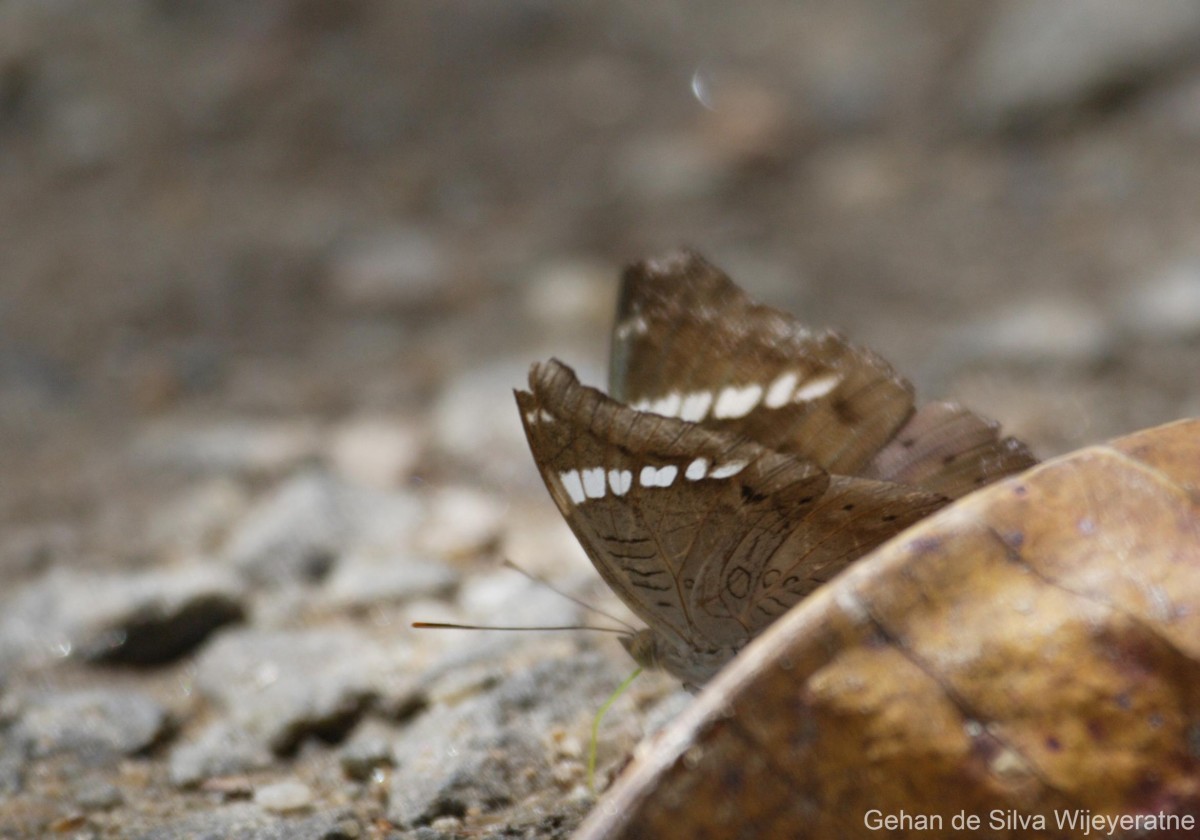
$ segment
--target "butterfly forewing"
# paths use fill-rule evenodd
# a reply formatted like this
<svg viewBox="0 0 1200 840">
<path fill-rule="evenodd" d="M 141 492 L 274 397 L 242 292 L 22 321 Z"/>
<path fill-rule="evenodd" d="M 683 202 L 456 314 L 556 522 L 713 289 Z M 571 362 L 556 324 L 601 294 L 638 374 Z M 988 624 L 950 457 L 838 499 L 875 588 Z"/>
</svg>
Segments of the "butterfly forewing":
<svg viewBox="0 0 1200 840">
<path fill-rule="evenodd" d="M 532 368 L 529 392 L 517 392 L 522 418 L 538 467 L 557 505 L 602 576 L 627 605 L 653 628 L 674 637 L 681 647 L 712 647 L 749 640 L 747 628 L 721 602 L 701 603 L 700 593 L 707 580 L 730 563 L 752 569 L 778 551 L 806 510 L 816 504 L 828 483 L 828 475 L 814 464 L 686 422 L 630 409 L 579 383 L 569 369 L 554 361 Z"/>
<path fill-rule="evenodd" d="M 878 356 L 830 332 L 813 333 L 782 312 L 753 302 L 724 273 L 695 254 L 686 253 L 669 258 L 635 265 L 625 272 L 613 334 L 610 390 L 615 398 L 635 407 L 742 434 L 766 446 L 798 454 L 835 473 L 850 474 L 862 467 L 894 434 L 913 411 L 912 387 Z"/>
<path fill-rule="evenodd" d="M 913 386 L 876 354 L 830 332 L 813 334 L 788 314 L 753 302 L 725 274 L 696 254 L 685 253 L 632 266 L 624 274 L 613 337 L 609 387 L 614 396 L 637 407 L 747 436 L 764 445 L 812 459 L 831 472 L 899 482 L 955 498 L 1003 476 L 1028 468 L 1036 462 L 1025 446 L 1012 438 L 1000 439 L 996 425 L 963 408 L 944 403 L 928 405 L 913 413 Z"/>
</svg>

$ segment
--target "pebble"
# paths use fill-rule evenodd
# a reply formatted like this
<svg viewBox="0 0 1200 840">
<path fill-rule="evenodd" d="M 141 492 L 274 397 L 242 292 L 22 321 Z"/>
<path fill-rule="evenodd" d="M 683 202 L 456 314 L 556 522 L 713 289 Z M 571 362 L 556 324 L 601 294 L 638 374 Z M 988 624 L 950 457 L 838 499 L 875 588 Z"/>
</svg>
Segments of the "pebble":
<svg viewBox="0 0 1200 840">
<path fill-rule="evenodd" d="M 261 787 L 254 792 L 253 802 L 266 810 L 277 813 L 287 813 L 306 809 L 311 806 L 313 798 L 312 790 L 304 783 L 294 780 L 285 780 Z"/>
<path fill-rule="evenodd" d="M 70 692 L 52 693 L 26 699 L 25 707 L 15 726 L 15 738 L 26 744 L 31 756 L 38 758 L 60 753 L 75 753 L 84 761 L 106 761 L 115 756 L 137 754 L 155 743 L 166 733 L 169 723 L 167 711 L 153 699 L 135 692 L 112 689 L 92 689 Z"/>
<path fill-rule="evenodd" d="M 960 93 L 961 110 L 967 121 L 984 128 L 1000 127 L 1082 106 L 1107 89 L 1137 85 L 1150 74 L 1164 70 L 1192 50 L 1200 34 L 1200 5 L 1190 0 L 1145 0 L 1136 4 L 1118 0 L 1058 0 L 1052 4 L 1036 0 L 1007 0 L 994 5 L 994 16 L 978 49 L 964 73 L 965 82 Z"/>
</svg>

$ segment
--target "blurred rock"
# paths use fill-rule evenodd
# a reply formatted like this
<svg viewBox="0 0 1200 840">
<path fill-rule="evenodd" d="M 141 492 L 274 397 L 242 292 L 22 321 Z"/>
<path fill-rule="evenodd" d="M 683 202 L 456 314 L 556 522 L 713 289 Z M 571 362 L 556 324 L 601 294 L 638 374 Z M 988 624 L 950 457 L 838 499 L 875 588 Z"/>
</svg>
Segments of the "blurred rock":
<svg viewBox="0 0 1200 840">
<path fill-rule="evenodd" d="M 309 471 L 290 478 L 255 505 L 233 531 L 223 552 L 224 560 L 256 583 L 275 584 L 290 581 L 312 581 L 321 579 L 328 573 L 344 546 L 349 528 L 340 485 L 323 472 Z"/>
<path fill-rule="evenodd" d="M 522 474 L 534 479 L 528 447 L 513 396 L 513 388 L 525 387 L 531 360 L 523 357 L 486 363 L 463 372 L 445 386 L 431 407 L 430 422 L 434 442 L 438 448 L 500 483 L 505 483 Z"/>
<path fill-rule="evenodd" d="M 90 777 L 82 780 L 75 785 L 72 796 L 72 800 L 76 806 L 85 811 L 106 810 L 117 807 L 123 803 L 124 799 L 120 789 L 113 784 L 100 778 Z"/>
<path fill-rule="evenodd" d="M 255 791 L 253 799 L 255 804 L 270 812 L 281 813 L 293 812 L 307 809 L 311 806 L 313 797 L 312 791 L 308 786 L 297 780 L 285 780 L 261 787 Z"/>
<path fill-rule="evenodd" d="M 1185 260 L 1172 265 L 1158 275 L 1136 286 L 1116 310 L 1121 313 L 1125 326 L 1133 333 L 1143 338 L 1156 341 L 1185 340 L 1200 336 L 1200 260 Z"/>
<path fill-rule="evenodd" d="M 244 730 L 226 721 L 218 721 L 211 724 L 192 740 L 175 745 L 169 756 L 169 775 L 171 783 L 180 788 L 194 787 L 208 779 L 225 776 L 233 776 L 269 767 L 274 759 L 272 753 L 260 740 L 247 734 Z"/>
<path fill-rule="evenodd" d="M 304 420 L 272 422 L 261 421 L 229 420 L 215 423 L 199 423 L 188 421 L 164 421 L 148 426 L 135 441 L 134 455 L 163 466 L 220 473 L 276 474 L 314 457 L 320 450 L 321 439 L 318 428 Z"/>
<path fill-rule="evenodd" d="M 338 758 L 343 771 L 348 778 L 358 781 L 368 781 L 378 768 L 395 766 L 395 761 L 391 743 L 395 736 L 395 728 L 384 726 L 380 721 L 368 721 L 356 729 L 354 733 L 338 751 Z"/>
<path fill-rule="evenodd" d="M 550 734 L 557 727 L 569 726 L 583 732 L 589 719 L 620 678 L 605 659 L 594 654 L 584 654 L 571 661 L 546 663 L 510 677 L 491 691 L 452 705 L 437 705 L 412 722 L 394 744 L 397 766 L 390 780 L 389 818 L 401 825 L 426 824 L 440 817 L 485 813 L 511 802 L 522 802 L 522 809 L 535 810 L 540 797 L 562 800 L 564 792 L 554 785 L 555 762 L 580 760 L 557 756 Z"/>
<path fill-rule="evenodd" d="M 365 831 L 353 817 L 335 811 L 318 814 L 300 819 L 283 817 L 268 813 L 256 804 L 239 802 L 207 809 L 170 820 L 162 825 L 134 836 L 135 840 L 194 840 L 198 838 L 221 838 L 225 840 L 360 840 Z"/>
<path fill-rule="evenodd" d="M 561 336 L 563 341 L 576 341 L 581 329 L 592 329 L 599 335 L 610 327 L 616 299 L 619 267 L 580 258 L 564 258 L 545 262 L 536 267 L 523 287 L 525 308 L 543 331 L 552 336 Z"/>
<path fill-rule="evenodd" d="M 329 447 L 330 460 L 338 473 L 350 481 L 378 489 L 390 489 L 402 484 L 421 456 L 420 433 L 412 426 L 382 417 L 360 417 L 345 422 L 332 431 Z"/>
<path fill-rule="evenodd" d="M 357 551 L 343 558 L 326 583 L 325 593 L 334 605 L 359 608 L 376 604 L 399 603 L 427 597 L 446 597 L 458 583 L 458 575 L 445 564 L 402 554 L 388 554 L 366 551 Z"/>
<path fill-rule="evenodd" d="M 419 531 L 418 542 L 422 549 L 438 556 L 449 559 L 466 557 L 483 553 L 498 544 L 507 507 L 503 502 L 493 496 L 465 487 L 441 487 L 429 497 L 429 512 Z"/>
<path fill-rule="evenodd" d="M 342 246 L 333 256 L 330 268 L 330 283 L 333 299 L 346 308 L 374 313 L 403 310 L 438 303 L 444 296 L 451 280 L 449 255 L 435 236 L 428 231 L 413 227 L 402 226 L 353 239 Z"/>
<path fill-rule="evenodd" d="M 227 477 L 215 477 L 192 485 L 177 497 L 169 499 L 156 511 L 151 521 L 147 523 L 149 544 L 159 547 L 166 554 L 209 554 L 215 550 L 232 525 L 244 512 L 249 504 L 249 497 L 242 484 Z"/>
<path fill-rule="evenodd" d="M 946 355 L 956 363 L 981 360 L 1028 364 L 1051 361 L 1078 364 L 1088 364 L 1100 362 L 1111 352 L 1117 337 L 1112 325 L 1089 302 L 1040 300 L 994 314 L 985 321 L 978 321 L 957 331 L 956 350 Z"/>
<path fill-rule="evenodd" d="M 50 658 L 74 655 L 90 660 L 108 660 L 143 665 L 160 663 L 180 657 L 204 640 L 214 629 L 242 618 L 245 612 L 243 585 L 227 572 L 211 566 L 195 565 L 150 572 L 104 575 L 55 570 L 11 596 L 0 616 L 0 667 L 22 661 L 33 663 Z"/>
<path fill-rule="evenodd" d="M 668 203 L 701 199 L 715 193 L 725 185 L 733 173 L 717 153 L 717 149 L 691 133 L 680 133 L 652 137 L 638 136 L 626 143 L 617 159 L 614 180 L 620 192 L 637 202 Z"/>
<path fill-rule="evenodd" d="M 405 657 L 396 649 L 386 650 L 356 631 L 328 627 L 317 630 L 283 631 L 246 630 L 224 634 L 203 650 L 196 664 L 196 684 L 204 694 L 218 702 L 231 720 L 242 729 L 251 741 L 278 754 L 288 753 L 310 736 L 333 741 L 347 733 L 375 698 L 391 689 L 402 677 Z"/>
<path fill-rule="evenodd" d="M 960 96 L 963 115 L 972 123 L 987 128 L 1003 127 L 1066 109 L 1075 109 L 1110 90 L 1126 89 L 1143 83 L 1147 76 L 1171 67 L 1188 54 L 1196 55 L 1200 37 L 1200 5 L 1191 0 L 1145 0 L 1136 4 L 1118 0 L 1060 0 L 1050 3 L 1039 0 L 1005 0 L 995 6 L 994 17 L 966 73 Z"/>
<path fill-rule="evenodd" d="M 72 692 L 52 693 L 26 698 L 24 708 L 14 730 L 17 739 L 26 743 L 32 757 L 39 758 L 59 753 L 74 753 L 85 762 L 103 762 L 119 756 L 136 754 L 148 748 L 164 735 L 168 725 L 167 711 L 152 699 L 136 692 L 111 689 L 92 689 Z"/>
</svg>

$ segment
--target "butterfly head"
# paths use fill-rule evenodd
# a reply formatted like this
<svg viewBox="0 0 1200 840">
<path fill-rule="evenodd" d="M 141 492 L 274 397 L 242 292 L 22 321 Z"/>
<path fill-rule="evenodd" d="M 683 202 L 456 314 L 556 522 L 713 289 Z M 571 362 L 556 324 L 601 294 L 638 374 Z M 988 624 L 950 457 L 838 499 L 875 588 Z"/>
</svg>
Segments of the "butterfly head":
<svg viewBox="0 0 1200 840">
<path fill-rule="evenodd" d="M 648 628 L 620 638 L 622 644 L 633 659 L 641 668 L 649 670 L 664 670 L 682 681 L 686 689 L 695 693 L 721 669 L 737 652 L 737 648 L 729 647 L 711 650 L 703 650 L 689 646 L 681 646 L 662 634 Z"/>
</svg>

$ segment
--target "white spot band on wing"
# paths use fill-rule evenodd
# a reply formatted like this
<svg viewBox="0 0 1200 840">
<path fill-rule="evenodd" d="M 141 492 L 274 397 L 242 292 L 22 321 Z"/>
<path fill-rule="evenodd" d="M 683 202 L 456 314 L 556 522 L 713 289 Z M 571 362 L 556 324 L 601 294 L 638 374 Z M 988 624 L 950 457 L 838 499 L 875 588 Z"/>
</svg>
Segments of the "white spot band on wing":
<svg viewBox="0 0 1200 840">
<path fill-rule="evenodd" d="M 792 401 L 798 403 L 820 398 L 828 394 L 836 388 L 841 382 L 841 377 L 834 373 L 826 373 L 805 383 L 795 390 Z"/>
<path fill-rule="evenodd" d="M 715 479 L 725 479 L 736 475 L 742 471 L 747 465 L 747 461 L 731 461 L 716 467 L 710 471 L 709 477 Z"/>
<path fill-rule="evenodd" d="M 780 408 L 789 402 L 795 388 L 799 381 L 799 374 L 793 370 L 782 374 L 776 378 L 768 388 L 763 402 L 766 407 L 774 409 Z"/>
<path fill-rule="evenodd" d="M 707 459 L 703 457 L 699 457 L 692 461 L 685 470 L 685 477 L 691 481 L 697 481 L 705 477 L 707 473 L 708 465 Z"/>
<path fill-rule="evenodd" d="M 726 386 L 717 397 L 712 416 L 719 419 L 743 417 L 751 412 L 758 403 L 763 393 L 763 387 L 757 384 L 751 384 L 740 388 L 736 386 Z"/>
<path fill-rule="evenodd" d="M 603 467 L 598 467 L 582 470 L 582 482 L 585 494 L 589 498 L 602 498 L 605 494 L 605 472 Z"/>
<path fill-rule="evenodd" d="M 585 497 L 584 489 L 578 470 L 570 470 L 559 473 L 559 477 L 572 502 L 577 505 L 584 501 Z"/>
<path fill-rule="evenodd" d="M 629 490 L 632 484 L 632 472 L 628 470 L 623 470 L 611 469 L 608 474 L 609 484 L 614 494 L 618 496 L 624 496 Z"/>
<path fill-rule="evenodd" d="M 678 468 L 673 465 L 667 465 L 660 468 L 649 466 L 644 467 L 639 476 L 639 483 L 644 487 L 658 487 L 665 488 L 671 486 L 678 473 Z"/>
</svg>

